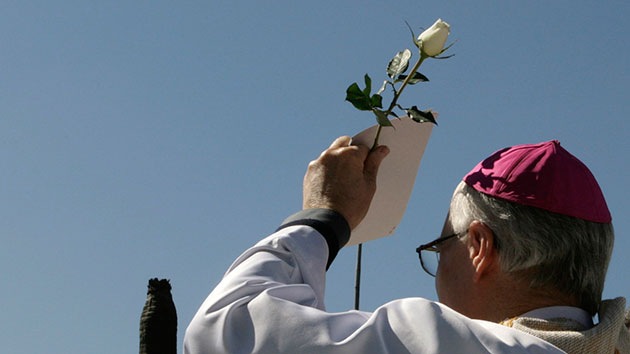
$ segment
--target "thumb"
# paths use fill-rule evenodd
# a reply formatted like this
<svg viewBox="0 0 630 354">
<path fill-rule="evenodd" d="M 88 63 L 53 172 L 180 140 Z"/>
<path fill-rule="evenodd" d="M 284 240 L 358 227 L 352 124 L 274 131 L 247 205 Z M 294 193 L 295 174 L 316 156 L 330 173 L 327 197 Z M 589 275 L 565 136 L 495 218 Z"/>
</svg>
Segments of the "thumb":
<svg viewBox="0 0 630 354">
<path fill-rule="evenodd" d="M 371 151 L 366 159 L 364 166 L 364 174 L 375 182 L 377 176 L 378 170 L 381 164 L 385 157 L 389 154 L 390 150 L 387 146 L 382 145 L 377 147 L 372 151 Z"/>
</svg>

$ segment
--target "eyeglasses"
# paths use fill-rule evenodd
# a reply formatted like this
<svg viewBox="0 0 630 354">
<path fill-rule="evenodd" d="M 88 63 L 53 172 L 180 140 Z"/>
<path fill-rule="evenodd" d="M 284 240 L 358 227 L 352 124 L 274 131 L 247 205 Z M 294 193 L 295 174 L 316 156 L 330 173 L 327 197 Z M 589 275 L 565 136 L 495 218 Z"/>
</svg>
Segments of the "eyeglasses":
<svg viewBox="0 0 630 354">
<path fill-rule="evenodd" d="M 425 272 L 434 277 L 436 276 L 437 270 L 439 264 L 440 254 L 440 250 L 438 246 L 442 243 L 448 240 L 453 238 L 462 236 L 467 234 L 468 230 L 460 233 L 456 233 L 443 237 L 438 238 L 431 242 L 420 246 L 416 250 L 417 254 L 418 252 L 420 262 L 422 267 Z"/>
</svg>

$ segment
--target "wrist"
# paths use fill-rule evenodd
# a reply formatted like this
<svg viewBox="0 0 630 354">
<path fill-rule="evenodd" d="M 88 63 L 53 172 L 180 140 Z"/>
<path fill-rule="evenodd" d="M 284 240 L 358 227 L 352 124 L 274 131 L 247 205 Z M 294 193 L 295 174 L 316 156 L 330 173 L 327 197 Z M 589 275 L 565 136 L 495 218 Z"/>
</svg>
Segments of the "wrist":
<svg viewBox="0 0 630 354">
<path fill-rule="evenodd" d="M 305 225 L 313 228 L 324 237 L 328 245 L 329 253 L 327 265 L 326 269 L 328 269 L 338 252 L 349 240 L 351 230 L 349 224 L 342 214 L 332 209 L 320 208 L 314 208 L 310 209 L 305 209 L 286 218 L 278 229 L 279 230 L 289 226 L 300 225 Z"/>
</svg>

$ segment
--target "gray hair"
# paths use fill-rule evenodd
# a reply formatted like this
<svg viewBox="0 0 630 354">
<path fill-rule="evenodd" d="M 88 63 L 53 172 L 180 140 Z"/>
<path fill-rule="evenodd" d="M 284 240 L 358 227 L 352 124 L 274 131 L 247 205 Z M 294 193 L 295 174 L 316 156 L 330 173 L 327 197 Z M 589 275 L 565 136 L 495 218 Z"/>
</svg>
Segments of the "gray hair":
<svg viewBox="0 0 630 354">
<path fill-rule="evenodd" d="M 494 232 L 495 246 L 498 250 L 500 266 L 503 271 L 530 282 L 532 289 L 553 289 L 576 298 L 582 307 L 593 315 L 597 312 L 601 299 L 606 273 L 614 242 L 614 231 L 611 223 L 596 223 L 573 217 L 550 212 L 538 208 L 526 206 L 491 197 L 477 191 L 462 181 L 455 190 L 450 207 L 450 220 L 455 232 L 460 232 L 467 229 L 469 224 L 475 220 L 483 222 Z"/>
</svg>

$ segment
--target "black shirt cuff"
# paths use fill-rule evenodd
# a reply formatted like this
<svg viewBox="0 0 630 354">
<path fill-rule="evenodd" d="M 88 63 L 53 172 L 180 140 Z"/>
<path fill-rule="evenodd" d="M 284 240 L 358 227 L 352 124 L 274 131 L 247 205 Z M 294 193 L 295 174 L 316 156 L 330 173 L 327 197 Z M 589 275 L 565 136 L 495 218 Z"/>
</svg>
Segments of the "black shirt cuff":
<svg viewBox="0 0 630 354">
<path fill-rule="evenodd" d="M 326 269 L 328 269 L 341 248 L 349 241 L 351 230 L 346 220 L 342 215 L 335 211 L 330 209 L 306 209 L 292 215 L 285 219 L 281 225 L 277 230 L 296 225 L 304 225 L 312 227 L 320 233 L 325 239 L 327 243 L 329 251 L 328 260 Z"/>
</svg>

